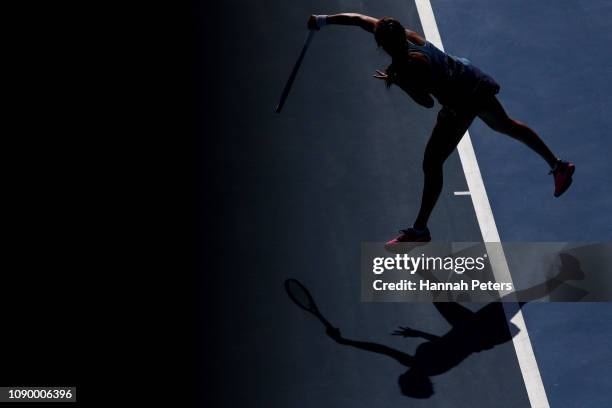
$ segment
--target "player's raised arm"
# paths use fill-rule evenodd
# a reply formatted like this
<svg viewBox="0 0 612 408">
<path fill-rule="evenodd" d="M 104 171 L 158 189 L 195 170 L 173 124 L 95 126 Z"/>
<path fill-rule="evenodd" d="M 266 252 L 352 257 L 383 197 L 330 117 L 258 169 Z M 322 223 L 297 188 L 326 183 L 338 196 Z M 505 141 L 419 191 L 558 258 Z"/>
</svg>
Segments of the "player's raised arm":
<svg viewBox="0 0 612 408">
<path fill-rule="evenodd" d="M 394 19 L 390 17 L 385 17 L 379 19 L 369 16 L 356 13 L 343 13 L 332 15 L 311 15 L 308 20 L 307 25 L 310 30 L 319 30 L 326 25 L 340 25 L 357 26 L 377 36 L 376 30 L 378 25 L 382 23 L 389 25 L 393 25 L 395 29 L 401 33 L 401 42 L 404 42 L 404 36 L 412 42 L 419 45 L 425 44 L 425 39 L 415 32 L 402 26 Z M 393 53 L 393 50 L 385 47 L 383 43 L 385 42 L 384 33 L 381 37 L 376 39 L 377 43 L 383 46 L 387 52 Z"/>
<path fill-rule="evenodd" d="M 328 15 L 311 15 L 308 20 L 307 24 L 309 29 L 319 30 L 322 26 L 331 24 L 344 25 L 358 26 L 371 33 L 373 33 L 378 19 L 373 17 L 355 13 L 340 13 L 342 14 Z"/>
</svg>

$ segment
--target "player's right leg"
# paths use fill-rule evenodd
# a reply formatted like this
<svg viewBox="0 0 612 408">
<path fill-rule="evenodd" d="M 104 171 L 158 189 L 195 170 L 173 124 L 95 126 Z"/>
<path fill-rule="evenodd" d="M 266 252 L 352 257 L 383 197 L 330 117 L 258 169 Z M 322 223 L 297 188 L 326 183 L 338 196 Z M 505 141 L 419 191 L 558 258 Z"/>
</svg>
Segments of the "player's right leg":
<svg viewBox="0 0 612 408">
<path fill-rule="evenodd" d="M 554 175 L 554 181 L 555 185 L 554 196 L 557 197 L 567 190 L 571 184 L 575 166 L 571 163 L 558 159 L 538 135 L 538 134 L 525 124 L 514 119 L 508 116 L 500 102 L 494 95 L 485 100 L 478 115 L 489 127 L 496 131 L 510 136 L 515 139 L 520 141 L 537 153 L 548 163 L 551 169 L 550 174 Z"/>
</svg>

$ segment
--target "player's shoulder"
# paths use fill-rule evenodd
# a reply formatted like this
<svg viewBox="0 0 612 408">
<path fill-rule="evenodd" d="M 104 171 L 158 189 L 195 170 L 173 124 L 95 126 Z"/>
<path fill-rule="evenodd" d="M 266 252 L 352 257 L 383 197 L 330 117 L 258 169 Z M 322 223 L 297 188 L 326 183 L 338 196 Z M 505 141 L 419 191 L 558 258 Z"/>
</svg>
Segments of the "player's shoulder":
<svg viewBox="0 0 612 408">
<path fill-rule="evenodd" d="M 415 32 L 411 30 L 406 29 L 406 36 L 407 40 L 416 45 L 421 46 L 425 45 L 426 41 L 422 36 Z"/>
</svg>

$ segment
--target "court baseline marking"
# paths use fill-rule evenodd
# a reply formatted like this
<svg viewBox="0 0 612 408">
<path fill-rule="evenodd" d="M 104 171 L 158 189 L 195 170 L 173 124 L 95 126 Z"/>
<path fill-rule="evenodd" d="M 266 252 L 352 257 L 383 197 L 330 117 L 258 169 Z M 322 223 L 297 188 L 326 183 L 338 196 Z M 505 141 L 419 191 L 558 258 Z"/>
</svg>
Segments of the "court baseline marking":
<svg viewBox="0 0 612 408">
<path fill-rule="evenodd" d="M 486 246 L 495 279 L 502 282 L 513 282 L 510 273 L 503 249 L 500 244 L 500 238 L 472 144 L 468 130 L 457 147 L 457 148 L 468 185 L 468 192 L 471 197 L 483 239 Z M 519 328 L 519 333 L 512 339 L 530 404 L 532 408 L 549 408 L 549 404 L 522 312 L 519 307 L 518 303 L 504 302 L 503 304 L 507 319 Z M 439 48 L 444 50 L 430 0 L 415 0 L 416 6 L 426 39 Z"/>
</svg>

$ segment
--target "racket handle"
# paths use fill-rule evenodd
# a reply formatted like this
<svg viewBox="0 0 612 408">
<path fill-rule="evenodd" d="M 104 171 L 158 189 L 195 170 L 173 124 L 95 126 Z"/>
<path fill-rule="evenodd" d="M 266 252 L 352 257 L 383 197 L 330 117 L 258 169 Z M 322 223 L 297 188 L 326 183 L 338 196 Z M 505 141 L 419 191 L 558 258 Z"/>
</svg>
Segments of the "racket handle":
<svg viewBox="0 0 612 408">
<path fill-rule="evenodd" d="M 315 30 L 309 30 L 308 34 L 305 41 L 304 45 L 298 58 L 294 66 L 281 95 L 279 102 L 275 108 L 275 112 L 280 113 L 283 107 L 289 93 L 298 71 L 301 65 L 302 61 L 311 42 L 315 32 Z"/>
<path fill-rule="evenodd" d="M 317 316 L 326 329 L 337 329 L 331 323 L 320 314 L 317 315 Z"/>
</svg>

